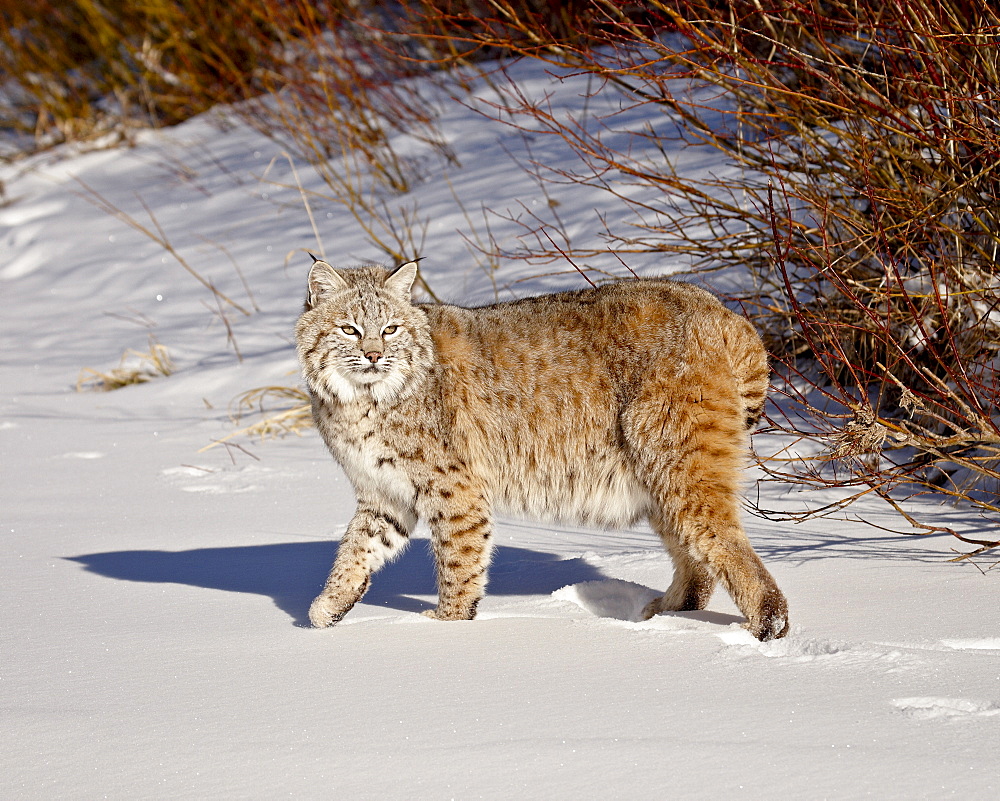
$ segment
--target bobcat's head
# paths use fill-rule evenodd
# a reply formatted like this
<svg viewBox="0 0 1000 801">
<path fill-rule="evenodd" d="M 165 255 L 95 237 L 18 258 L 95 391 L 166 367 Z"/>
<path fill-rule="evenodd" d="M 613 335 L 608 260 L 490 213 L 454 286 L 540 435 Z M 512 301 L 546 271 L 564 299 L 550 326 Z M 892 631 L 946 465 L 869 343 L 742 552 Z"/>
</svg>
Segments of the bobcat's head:
<svg viewBox="0 0 1000 801">
<path fill-rule="evenodd" d="M 305 309 L 296 326 L 297 350 L 306 380 L 313 391 L 325 399 L 347 402 L 363 397 L 386 401 L 396 398 L 424 374 L 432 363 L 432 348 L 426 317 L 411 301 L 410 292 L 418 270 L 415 262 L 407 262 L 392 272 L 376 266 L 339 270 L 323 261 L 316 261 L 310 271 Z"/>
</svg>

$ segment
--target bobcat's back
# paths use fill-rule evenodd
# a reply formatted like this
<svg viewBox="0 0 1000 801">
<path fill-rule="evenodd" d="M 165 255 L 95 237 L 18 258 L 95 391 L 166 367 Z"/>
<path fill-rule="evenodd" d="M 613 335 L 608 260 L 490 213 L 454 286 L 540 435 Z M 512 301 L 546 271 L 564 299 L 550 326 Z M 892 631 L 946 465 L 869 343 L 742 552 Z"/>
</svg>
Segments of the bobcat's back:
<svg viewBox="0 0 1000 801">
<path fill-rule="evenodd" d="M 695 366 L 710 364 L 722 391 L 740 405 L 742 420 L 755 420 L 762 405 L 768 377 L 766 356 L 752 325 L 729 311 L 710 294 L 690 285 L 662 280 L 636 280 L 592 290 L 556 294 L 473 309 L 450 306 L 424 306 L 440 372 L 439 392 L 454 444 L 493 479 L 497 502 L 515 512 L 608 525 L 621 525 L 648 514 L 650 500 L 622 437 L 623 417 L 650 381 L 681 388 Z M 663 426 L 670 426 L 669 392 L 663 396 Z"/>
</svg>

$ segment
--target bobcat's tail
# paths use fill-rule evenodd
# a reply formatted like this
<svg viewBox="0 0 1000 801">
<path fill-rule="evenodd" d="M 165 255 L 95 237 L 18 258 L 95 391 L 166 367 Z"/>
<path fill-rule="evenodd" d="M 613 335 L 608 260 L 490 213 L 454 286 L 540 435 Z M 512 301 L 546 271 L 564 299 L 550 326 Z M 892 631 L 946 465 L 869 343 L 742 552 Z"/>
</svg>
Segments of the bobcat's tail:
<svg viewBox="0 0 1000 801">
<path fill-rule="evenodd" d="M 754 428 L 763 414 L 769 382 L 770 371 L 767 353 L 754 327 L 742 317 L 737 317 L 735 336 L 731 338 L 732 346 L 729 350 L 733 371 L 745 416 L 745 424 L 748 430 Z"/>
</svg>

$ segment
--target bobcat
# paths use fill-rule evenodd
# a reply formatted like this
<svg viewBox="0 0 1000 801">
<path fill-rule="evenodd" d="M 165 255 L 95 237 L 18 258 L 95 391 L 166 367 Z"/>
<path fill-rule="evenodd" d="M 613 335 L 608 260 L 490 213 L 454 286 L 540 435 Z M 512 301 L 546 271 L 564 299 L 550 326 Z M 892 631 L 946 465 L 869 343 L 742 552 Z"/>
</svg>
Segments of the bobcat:
<svg viewBox="0 0 1000 801">
<path fill-rule="evenodd" d="M 295 333 L 316 427 L 356 489 L 357 509 L 343 537 L 327 583 L 308 611 L 314 627 L 335 625 L 367 591 L 371 574 L 404 548 L 419 517 L 431 527 L 440 598 L 430 616 L 443 620 L 471 620 L 484 593 L 492 545 L 494 509 L 617 528 L 647 517 L 674 560 L 674 575 L 668 591 L 645 608 L 646 619 L 663 611 L 703 609 L 719 580 L 747 619 L 746 628 L 761 641 L 782 637 L 788 629 L 786 600 L 750 544 L 739 521 L 739 484 L 750 428 L 762 413 L 769 373 L 766 353 L 753 327 L 701 288 L 664 279 L 638 279 L 476 308 L 412 303 L 410 293 L 418 267 L 411 261 L 390 272 L 376 265 L 342 270 L 316 260 L 308 276 L 308 296 Z"/>
</svg>

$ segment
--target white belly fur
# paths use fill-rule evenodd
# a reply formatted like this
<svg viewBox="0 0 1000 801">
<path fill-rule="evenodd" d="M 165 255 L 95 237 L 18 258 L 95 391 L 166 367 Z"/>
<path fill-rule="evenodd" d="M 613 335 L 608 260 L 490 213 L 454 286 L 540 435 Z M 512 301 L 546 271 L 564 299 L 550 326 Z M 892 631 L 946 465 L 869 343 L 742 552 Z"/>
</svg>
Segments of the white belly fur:
<svg viewBox="0 0 1000 801">
<path fill-rule="evenodd" d="M 498 505 L 504 512 L 516 515 L 526 515 L 537 519 L 558 521 L 617 528 L 629 525 L 649 515 L 653 505 L 652 498 L 631 471 L 615 471 L 601 476 L 596 480 L 591 476 L 580 478 L 573 482 L 555 479 L 535 481 L 527 485 L 510 481 L 502 482 L 497 499 Z"/>
</svg>

